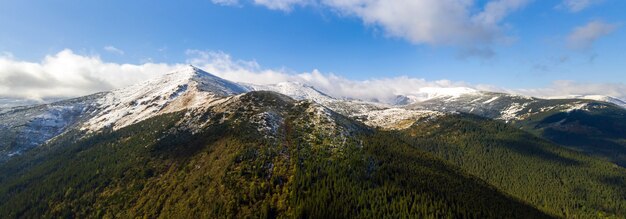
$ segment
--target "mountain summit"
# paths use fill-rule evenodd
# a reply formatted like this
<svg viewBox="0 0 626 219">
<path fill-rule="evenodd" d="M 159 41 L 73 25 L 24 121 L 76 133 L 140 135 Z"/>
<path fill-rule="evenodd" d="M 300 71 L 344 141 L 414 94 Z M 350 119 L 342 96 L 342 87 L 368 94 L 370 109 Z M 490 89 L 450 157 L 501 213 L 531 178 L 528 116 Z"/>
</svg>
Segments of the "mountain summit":
<svg viewBox="0 0 626 219">
<path fill-rule="evenodd" d="M 239 84 L 221 78 L 207 72 L 192 65 L 188 66 L 180 69 L 165 75 L 158 81 L 181 81 L 185 84 L 189 84 L 194 85 L 197 90 L 204 92 L 209 92 L 221 96 L 225 96 L 239 94 L 244 93 L 250 91 L 245 87 Z"/>
<path fill-rule="evenodd" d="M 165 113 L 178 111 L 192 107 L 198 107 L 211 101 L 217 98 L 244 93 L 250 91 L 246 88 L 236 83 L 218 77 L 196 67 L 190 65 L 157 78 L 125 88 L 110 92 L 98 101 L 100 112 L 86 123 L 83 129 L 92 130 L 96 130 L 110 126 L 115 129 L 129 125 L 153 116 Z"/>
</svg>

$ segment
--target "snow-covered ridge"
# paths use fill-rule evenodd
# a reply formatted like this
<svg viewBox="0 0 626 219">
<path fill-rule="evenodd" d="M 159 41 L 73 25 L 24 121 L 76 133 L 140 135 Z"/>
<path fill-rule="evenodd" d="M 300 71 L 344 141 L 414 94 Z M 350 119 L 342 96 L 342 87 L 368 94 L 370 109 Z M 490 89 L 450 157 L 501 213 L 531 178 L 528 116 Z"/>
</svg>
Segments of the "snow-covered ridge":
<svg viewBox="0 0 626 219">
<path fill-rule="evenodd" d="M 566 96 L 563 96 L 547 97 L 547 99 L 579 99 L 592 100 L 606 102 L 612 103 L 619 106 L 626 108 L 626 101 L 624 101 L 614 97 L 602 95 L 570 95 Z"/>
<path fill-rule="evenodd" d="M 375 103 L 364 101 L 360 104 L 348 104 L 349 101 L 335 98 L 318 90 L 312 86 L 297 82 L 285 82 L 269 85 L 241 84 L 225 80 L 194 67 L 190 66 L 155 79 L 111 92 L 99 101 L 102 110 L 85 124 L 83 129 L 90 130 L 98 130 L 105 127 L 120 128 L 160 114 L 205 106 L 216 99 L 244 93 L 251 91 L 271 91 L 283 94 L 298 100 L 307 100 L 315 102 L 348 116 L 363 116 L 371 110 L 358 110 L 362 108 L 370 109 L 381 108 Z M 399 95 L 389 103 L 385 103 L 388 110 L 367 116 L 372 120 L 393 120 L 395 116 L 400 120 L 407 120 L 400 112 L 407 114 L 410 119 L 418 118 L 416 109 L 446 112 L 456 112 L 481 113 L 476 111 L 483 111 L 484 116 L 497 115 L 495 117 L 506 121 L 516 119 L 534 98 L 525 97 L 514 95 L 481 91 L 466 87 L 452 87 L 448 88 L 430 87 L 423 87 L 408 95 Z M 619 100 L 588 96 L 600 101 L 616 102 Z"/>
<path fill-rule="evenodd" d="M 269 85 L 265 85 L 245 84 L 250 90 L 259 91 L 272 91 L 286 95 L 291 97 L 297 100 L 310 100 L 322 104 L 337 100 L 337 99 L 318 90 L 312 86 L 306 85 L 299 82 L 283 82 L 275 84 Z"/>
</svg>

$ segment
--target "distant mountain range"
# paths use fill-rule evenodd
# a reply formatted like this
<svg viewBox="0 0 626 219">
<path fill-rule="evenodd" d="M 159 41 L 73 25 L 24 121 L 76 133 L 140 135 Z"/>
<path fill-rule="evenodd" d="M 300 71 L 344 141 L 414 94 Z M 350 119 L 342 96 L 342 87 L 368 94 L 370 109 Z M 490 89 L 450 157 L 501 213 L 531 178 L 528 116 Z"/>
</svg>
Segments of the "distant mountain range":
<svg viewBox="0 0 626 219">
<path fill-rule="evenodd" d="M 421 88 L 412 95 L 399 95 L 388 103 L 334 97 L 306 84 L 287 82 L 270 85 L 243 84 L 222 79 L 193 66 L 189 66 L 154 79 L 121 89 L 45 104 L 0 108 L 0 202 L 0 214 L 15 217 L 47 216 L 52 217 L 169 217 L 184 209 L 196 209 L 183 217 L 215 216 L 248 217 L 347 217 L 400 217 L 404 216 L 505 218 L 626 216 L 626 127 L 626 103 L 616 98 L 600 96 L 573 96 L 546 99 L 463 88 Z"/>
</svg>

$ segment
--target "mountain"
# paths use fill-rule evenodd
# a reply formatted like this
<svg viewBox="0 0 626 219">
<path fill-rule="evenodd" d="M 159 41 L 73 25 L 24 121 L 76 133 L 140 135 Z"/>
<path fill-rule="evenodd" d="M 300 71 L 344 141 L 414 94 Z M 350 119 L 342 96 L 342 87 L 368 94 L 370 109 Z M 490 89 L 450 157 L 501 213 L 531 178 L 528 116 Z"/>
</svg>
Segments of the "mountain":
<svg viewBox="0 0 626 219">
<path fill-rule="evenodd" d="M 296 217 L 300 218 L 355 217 L 460 217 L 495 218 L 550 218 L 550 216 L 521 201 L 514 199 L 476 178 L 461 172 L 443 162 L 405 144 L 380 141 L 388 137 L 314 103 L 296 101 L 286 96 L 271 92 L 250 92 L 245 94 L 226 97 L 223 102 L 212 107 L 185 110 L 156 116 L 128 126 L 83 137 L 78 133 L 68 133 L 0 167 L 0 214 L 10 217 L 245 217 Z"/>
<path fill-rule="evenodd" d="M 623 108 L 608 102 L 579 99 L 545 99 L 462 88 L 424 88 L 405 96 L 397 96 L 396 102 L 384 103 L 333 97 L 307 84 L 288 82 L 271 85 L 240 84 L 219 78 L 193 66 L 189 66 L 158 78 L 121 89 L 43 105 L 7 108 L 0 111 L 0 214 L 9 217 L 210 217 L 287 217 L 340 218 L 351 217 L 374 218 L 392 217 L 471 218 L 563 218 L 626 217 L 626 171 L 615 163 L 622 165 L 626 113 Z"/>
<path fill-rule="evenodd" d="M 541 111 L 545 104 L 544 100 L 536 98 L 523 96 L 481 91 L 461 93 L 457 95 L 443 95 L 428 99 L 405 106 L 408 109 L 422 109 L 446 112 L 461 112 L 479 115 L 485 117 L 509 121 L 520 119 L 529 113 Z M 562 103 L 557 103 L 554 107 L 567 107 Z"/>
<path fill-rule="evenodd" d="M 456 112 L 472 114 L 503 121 L 541 137 L 563 146 L 611 161 L 626 168 L 626 125 L 626 110 L 617 99 L 598 96 L 577 96 L 570 99 L 545 99 L 500 93 L 482 91 L 447 97 L 438 97 L 404 106 L 405 109 L 422 110 L 427 110 L 452 113 Z"/>
<path fill-rule="evenodd" d="M 156 79 L 151 80 L 125 88 L 113 91 L 108 93 L 97 101 L 99 108 L 98 112 L 84 124 L 83 129 L 94 131 L 107 127 L 117 129 L 160 114 L 178 111 L 183 109 L 203 106 L 213 101 L 222 97 L 244 93 L 249 91 L 246 87 L 217 77 L 193 66 L 188 67 L 172 72 Z"/>
<path fill-rule="evenodd" d="M 487 92 L 463 87 L 451 88 L 422 88 L 410 95 L 398 95 L 395 100 L 387 104 L 358 100 L 335 98 L 311 86 L 294 82 L 287 82 L 270 85 L 241 84 L 225 80 L 192 66 L 188 66 L 155 79 L 117 90 L 96 94 L 90 96 L 43 105 L 8 108 L 0 110 L 0 154 L 0 162 L 40 145 L 72 128 L 88 132 L 96 132 L 102 129 L 118 129 L 158 115 L 194 108 L 208 107 L 218 103 L 225 97 L 253 91 L 271 91 L 283 94 L 297 100 L 306 100 L 315 102 L 333 111 L 371 126 L 386 129 L 405 129 L 417 122 L 432 119 L 445 114 L 468 113 L 516 124 L 543 137 L 554 140 L 558 137 L 544 135 L 539 126 L 530 126 L 531 122 L 525 122 L 542 116 L 580 109 L 593 110 L 593 103 L 603 103 L 595 100 L 573 99 L 544 99 L 501 93 Z M 572 148 L 596 154 L 607 154 L 616 150 L 610 150 L 599 153 L 591 151 L 599 146 L 578 146 Z M 589 144 L 600 144 L 608 141 L 603 136 L 599 142 L 585 141 Z M 623 139 L 620 135 L 618 139 L 608 139 L 609 142 L 623 143 Z M 600 98 L 618 103 L 617 99 Z M 556 141 L 567 146 L 573 146 L 562 141 Z M 619 148 L 619 157 L 625 156 Z M 598 135 L 589 137 L 598 140 Z"/>
</svg>

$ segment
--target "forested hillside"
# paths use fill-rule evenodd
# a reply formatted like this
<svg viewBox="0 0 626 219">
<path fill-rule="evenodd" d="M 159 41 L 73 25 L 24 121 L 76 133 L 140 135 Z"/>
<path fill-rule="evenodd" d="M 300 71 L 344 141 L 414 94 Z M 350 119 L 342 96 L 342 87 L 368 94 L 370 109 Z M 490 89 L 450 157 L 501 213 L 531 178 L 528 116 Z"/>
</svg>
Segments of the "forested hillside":
<svg viewBox="0 0 626 219">
<path fill-rule="evenodd" d="M 608 103 L 592 103 L 591 107 L 596 108 L 593 110 L 575 110 L 563 112 L 555 111 L 549 111 L 532 116 L 517 123 L 516 126 L 561 145 L 595 156 L 606 159 L 626 168 L 626 110 L 618 106 Z"/>
<path fill-rule="evenodd" d="M 419 124 L 397 135 L 414 147 L 431 153 L 468 173 L 478 177 L 501 190 L 529 203 L 546 212 L 568 218 L 611 217 L 621 218 L 626 216 L 626 170 L 612 163 L 593 158 L 578 152 L 572 151 L 501 122 L 465 114 L 443 117 L 442 118 Z"/>
<path fill-rule="evenodd" d="M 160 116 L 114 131 L 107 131 L 77 139 L 80 133 L 68 134 L 0 167 L 0 214 L 9 217 L 43 217 L 47 218 L 70 217 L 143 217 L 156 218 L 241 217 L 364 218 L 405 217 L 454 218 L 462 217 L 485 218 L 539 218 L 550 217 L 525 203 L 502 193 L 493 187 L 423 152 L 388 133 L 372 131 L 347 119 L 337 126 L 351 127 L 357 134 L 348 136 L 325 129 L 314 123 L 314 113 L 302 113 L 301 105 L 284 102 L 268 93 L 249 95 L 250 101 L 264 99 L 266 106 L 250 107 L 252 111 L 275 111 L 286 118 L 276 135 L 270 137 L 260 135 L 257 127 L 242 117 L 211 125 L 196 133 L 178 127 L 185 112 Z M 217 118 L 224 115 L 212 114 Z"/>
</svg>

